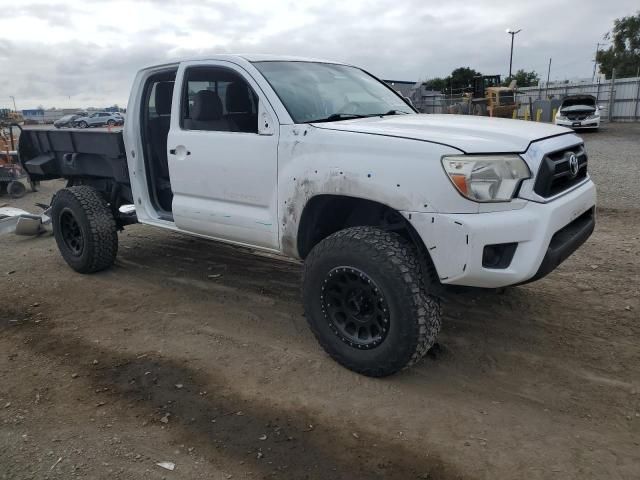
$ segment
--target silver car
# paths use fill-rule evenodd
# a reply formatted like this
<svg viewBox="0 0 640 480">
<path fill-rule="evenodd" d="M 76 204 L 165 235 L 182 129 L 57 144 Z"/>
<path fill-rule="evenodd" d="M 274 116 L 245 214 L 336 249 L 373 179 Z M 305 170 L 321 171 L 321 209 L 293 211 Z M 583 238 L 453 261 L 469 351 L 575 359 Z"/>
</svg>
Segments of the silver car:
<svg viewBox="0 0 640 480">
<path fill-rule="evenodd" d="M 83 128 L 105 126 L 118 126 L 124 124 L 124 119 L 121 117 L 110 112 L 97 112 L 81 117 L 74 120 L 74 127 Z"/>
</svg>

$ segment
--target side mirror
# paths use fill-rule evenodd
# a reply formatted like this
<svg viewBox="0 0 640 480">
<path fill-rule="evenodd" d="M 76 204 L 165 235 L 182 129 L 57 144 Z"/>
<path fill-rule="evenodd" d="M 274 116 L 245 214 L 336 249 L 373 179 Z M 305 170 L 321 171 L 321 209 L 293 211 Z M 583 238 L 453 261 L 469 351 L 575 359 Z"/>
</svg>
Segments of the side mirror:
<svg viewBox="0 0 640 480">
<path fill-rule="evenodd" d="M 270 113 L 263 106 L 263 102 L 259 101 L 258 104 L 258 134 L 267 136 L 275 134 L 275 128 L 274 121 Z"/>
</svg>

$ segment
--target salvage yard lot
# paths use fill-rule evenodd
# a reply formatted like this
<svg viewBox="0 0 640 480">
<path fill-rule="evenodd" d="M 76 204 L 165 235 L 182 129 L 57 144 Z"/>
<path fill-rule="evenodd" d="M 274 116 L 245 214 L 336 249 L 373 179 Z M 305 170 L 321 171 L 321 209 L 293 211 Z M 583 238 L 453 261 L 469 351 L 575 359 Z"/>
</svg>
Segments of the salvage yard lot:
<svg viewBox="0 0 640 480">
<path fill-rule="evenodd" d="M 58 254 L 53 237 L 0 237 L 0 478 L 247 479 L 265 478 L 528 479 L 640 479 L 640 124 L 605 124 L 601 132 L 584 133 L 592 175 L 599 188 L 598 226 L 588 243 L 545 280 L 499 292 L 470 292 L 446 297 L 440 345 L 413 369 L 383 380 L 362 377 L 341 367 L 326 356 L 307 327 L 300 305 L 300 266 L 243 250 L 141 226 L 130 227 L 120 235 L 119 257 L 113 269 L 90 277 L 73 273 Z M 49 182 L 17 202 L 1 198 L 2 203 L 35 211 L 34 202 L 46 202 L 62 182 Z M 173 472 L 156 465 L 159 461 L 176 463 Z"/>
</svg>

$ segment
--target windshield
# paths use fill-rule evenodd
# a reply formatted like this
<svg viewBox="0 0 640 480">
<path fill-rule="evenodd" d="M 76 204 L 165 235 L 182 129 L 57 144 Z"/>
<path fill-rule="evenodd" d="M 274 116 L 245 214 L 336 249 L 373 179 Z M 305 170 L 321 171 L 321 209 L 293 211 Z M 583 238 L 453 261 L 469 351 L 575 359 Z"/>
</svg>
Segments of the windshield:
<svg viewBox="0 0 640 480">
<path fill-rule="evenodd" d="M 273 88 L 296 123 L 306 123 L 316 121 L 333 121 L 366 116 L 415 113 L 399 95 L 380 81 L 358 68 L 343 65 L 309 62 L 269 61 L 253 63 Z"/>
</svg>

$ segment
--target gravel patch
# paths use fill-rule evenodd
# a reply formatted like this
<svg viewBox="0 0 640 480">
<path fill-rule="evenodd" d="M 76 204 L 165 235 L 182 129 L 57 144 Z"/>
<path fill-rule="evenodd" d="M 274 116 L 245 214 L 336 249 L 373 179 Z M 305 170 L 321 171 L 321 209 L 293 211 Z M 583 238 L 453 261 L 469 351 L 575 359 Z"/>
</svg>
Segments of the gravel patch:
<svg viewBox="0 0 640 480">
<path fill-rule="evenodd" d="M 584 140 L 589 158 L 589 172 L 598 189 L 598 206 L 603 208 L 624 209 L 640 209 L 640 123 L 612 123 L 602 125 L 600 131 L 579 133 Z"/>
</svg>

